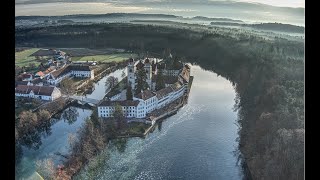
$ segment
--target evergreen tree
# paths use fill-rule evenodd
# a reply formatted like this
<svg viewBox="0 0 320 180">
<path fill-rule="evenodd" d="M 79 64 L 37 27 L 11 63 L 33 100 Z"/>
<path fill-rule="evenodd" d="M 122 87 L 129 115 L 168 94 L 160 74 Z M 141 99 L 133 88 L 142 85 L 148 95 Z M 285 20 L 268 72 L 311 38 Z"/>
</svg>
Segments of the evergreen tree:
<svg viewBox="0 0 320 180">
<path fill-rule="evenodd" d="M 172 69 L 173 69 L 177 70 L 181 68 L 180 65 L 181 65 L 180 62 L 179 62 L 177 57 L 176 56 L 173 60 L 172 65 Z"/>
<path fill-rule="evenodd" d="M 125 123 L 125 117 L 123 113 L 122 106 L 121 106 L 118 104 L 116 104 L 115 107 L 115 111 L 113 113 L 113 117 L 115 121 L 116 123 L 117 121 L 117 129 L 122 129 L 120 128 L 124 127 Z"/>
<path fill-rule="evenodd" d="M 148 88 L 149 87 L 146 81 L 147 78 L 145 70 L 142 68 L 140 69 L 136 72 L 136 76 L 137 84 L 135 88 L 135 95 L 139 94 L 142 91 L 140 90 L 144 90 Z"/>
<path fill-rule="evenodd" d="M 163 75 L 161 74 L 163 73 L 158 73 L 156 79 L 156 85 L 155 88 L 157 92 L 159 90 L 165 88 L 165 84 Z"/>
</svg>

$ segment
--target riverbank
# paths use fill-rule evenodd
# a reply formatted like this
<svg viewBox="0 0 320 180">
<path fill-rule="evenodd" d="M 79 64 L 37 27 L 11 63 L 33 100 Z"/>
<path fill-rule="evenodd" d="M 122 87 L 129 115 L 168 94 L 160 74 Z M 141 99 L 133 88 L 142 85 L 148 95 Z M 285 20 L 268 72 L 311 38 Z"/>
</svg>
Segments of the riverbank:
<svg viewBox="0 0 320 180">
<path fill-rule="evenodd" d="M 77 94 L 80 95 L 84 95 L 88 94 L 93 91 L 94 91 L 94 83 L 96 83 L 108 74 L 109 74 L 119 69 L 126 67 L 127 61 L 127 60 L 121 62 L 105 63 L 100 63 L 100 68 L 94 71 L 95 75 L 94 79 L 90 79 L 84 80 L 77 85 Z"/>
</svg>

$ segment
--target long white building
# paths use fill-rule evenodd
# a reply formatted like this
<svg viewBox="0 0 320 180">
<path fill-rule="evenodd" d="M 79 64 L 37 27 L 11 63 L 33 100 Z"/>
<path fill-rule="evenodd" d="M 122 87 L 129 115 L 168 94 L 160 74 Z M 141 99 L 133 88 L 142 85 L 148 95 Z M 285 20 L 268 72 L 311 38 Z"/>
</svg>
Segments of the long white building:
<svg viewBox="0 0 320 180">
<path fill-rule="evenodd" d="M 147 114 L 157 109 L 161 108 L 175 100 L 184 95 L 185 90 L 185 86 L 178 82 L 158 91 L 154 92 L 150 91 L 151 90 L 146 90 L 139 94 L 135 97 L 133 97 L 133 101 L 125 100 L 127 101 L 112 101 L 108 100 L 104 101 L 98 105 L 98 117 L 113 117 L 114 105 L 119 104 L 123 109 L 125 117 L 130 118 L 145 118 Z"/>
<path fill-rule="evenodd" d="M 51 86 L 36 86 L 30 85 L 32 86 L 26 85 L 17 85 L 17 87 L 15 89 L 15 96 L 25 97 L 38 99 L 52 101 L 60 97 L 61 95 L 61 93 L 59 89 L 55 87 Z"/>
<path fill-rule="evenodd" d="M 142 109 L 142 104 L 140 101 L 136 100 L 127 100 L 125 101 L 104 101 L 99 104 L 98 109 L 98 113 L 99 117 L 113 117 L 113 114 L 115 110 L 115 107 L 118 103 L 122 108 L 124 116 L 129 118 L 138 117 L 142 117 L 143 114 L 145 114 L 143 110 Z"/>
<path fill-rule="evenodd" d="M 63 67 L 58 70 L 52 72 L 47 76 L 46 77 L 47 82 L 52 85 L 56 85 L 58 84 L 64 79 L 68 77 L 75 76 L 73 77 L 88 78 L 93 79 L 94 77 L 94 71 L 87 65 L 68 65 L 64 67 Z"/>
</svg>

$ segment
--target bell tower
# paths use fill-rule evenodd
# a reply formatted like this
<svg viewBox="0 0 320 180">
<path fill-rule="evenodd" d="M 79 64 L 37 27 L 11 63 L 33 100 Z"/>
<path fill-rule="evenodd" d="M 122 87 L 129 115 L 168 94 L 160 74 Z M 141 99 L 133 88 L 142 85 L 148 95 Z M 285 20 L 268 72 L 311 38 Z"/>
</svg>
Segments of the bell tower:
<svg viewBox="0 0 320 180">
<path fill-rule="evenodd" d="M 146 73 L 147 78 L 146 80 L 151 90 L 152 88 L 152 67 L 149 59 L 147 57 L 144 62 L 144 69 Z"/>
<path fill-rule="evenodd" d="M 127 78 L 127 82 L 130 84 L 131 84 L 132 89 L 135 89 L 135 75 L 134 64 L 134 60 L 135 59 L 131 58 L 130 57 L 129 62 L 127 66 L 127 74 L 128 74 Z"/>
</svg>

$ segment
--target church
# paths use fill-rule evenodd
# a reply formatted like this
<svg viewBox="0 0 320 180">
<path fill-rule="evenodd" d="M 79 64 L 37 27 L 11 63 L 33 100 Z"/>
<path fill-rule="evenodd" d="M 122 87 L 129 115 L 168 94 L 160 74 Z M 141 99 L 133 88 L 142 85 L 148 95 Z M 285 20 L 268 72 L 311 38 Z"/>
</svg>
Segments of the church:
<svg viewBox="0 0 320 180">
<path fill-rule="evenodd" d="M 145 70 L 146 76 L 146 81 L 151 90 L 154 90 L 155 88 L 155 81 L 154 83 L 153 78 L 157 73 L 157 66 L 155 61 L 157 61 L 157 59 L 153 58 L 145 58 L 144 60 L 134 61 L 133 57 L 132 59 L 131 57 L 127 66 L 128 84 L 131 84 L 132 89 L 134 90 L 137 84 L 136 79 L 136 73 L 138 70 L 143 68 Z"/>
</svg>

